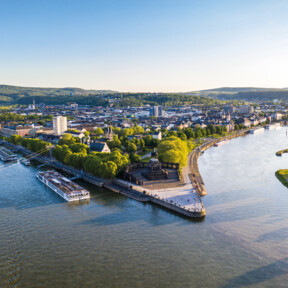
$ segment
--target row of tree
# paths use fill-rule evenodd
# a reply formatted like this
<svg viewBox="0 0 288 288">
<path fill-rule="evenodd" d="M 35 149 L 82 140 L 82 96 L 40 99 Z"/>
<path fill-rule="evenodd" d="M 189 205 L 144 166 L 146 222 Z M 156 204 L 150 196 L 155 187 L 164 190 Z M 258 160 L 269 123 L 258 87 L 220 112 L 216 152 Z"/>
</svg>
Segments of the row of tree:
<svg viewBox="0 0 288 288">
<path fill-rule="evenodd" d="M 33 120 L 42 119 L 48 121 L 52 121 L 52 115 L 46 115 L 45 117 L 38 115 L 21 115 L 16 113 L 6 112 L 0 114 L 0 121 L 14 121 L 29 120 Z"/>
<path fill-rule="evenodd" d="M 94 152 L 90 153 L 89 147 L 84 144 L 78 143 L 67 146 L 68 145 L 57 145 L 53 152 L 54 157 L 59 161 L 65 164 L 73 167 L 79 169 L 84 169 L 94 175 L 98 177 L 105 178 L 114 178 L 118 174 L 123 171 L 129 162 L 129 158 L 128 154 L 124 155 L 121 154 L 121 151 L 115 150 L 110 153 L 100 153 Z"/>
<path fill-rule="evenodd" d="M 29 150 L 33 152 L 41 152 L 42 155 L 48 155 L 49 152 L 48 147 L 52 146 L 51 145 L 51 143 L 44 141 L 40 139 L 35 138 L 23 138 L 22 136 L 18 135 L 11 135 L 7 140 L 7 141 L 16 145 L 20 145 Z"/>
</svg>

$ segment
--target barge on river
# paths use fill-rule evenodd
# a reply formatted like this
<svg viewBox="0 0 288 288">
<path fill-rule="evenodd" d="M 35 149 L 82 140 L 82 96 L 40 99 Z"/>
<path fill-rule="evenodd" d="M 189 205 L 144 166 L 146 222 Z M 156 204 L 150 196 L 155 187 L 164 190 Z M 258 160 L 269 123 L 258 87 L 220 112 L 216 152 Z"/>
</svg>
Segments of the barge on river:
<svg viewBox="0 0 288 288">
<path fill-rule="evenodd" d="M 42 172 L 38 172 L 35 177 L 55 192 L 64 199 L 69 202 L 90 199 L 90 193 L 85 189 L 70 180 L 59 173 L 55 171 L 46 171 Z"/>
<path fill-rule="evenodd" d="M 228 143 L 229 140 L 227 139 L 225 139 L 221 141 L 214 144 L 214 146 L 218 147 L 224 145 L 222 144 Z"/>
<path fill-rule="evenodd" d="M 20 163 L 24 164 L 26 166 L 30 166 L 31 164 L 30 160 L 26 159 L 27 158 L 22 158 L 20 161 Z"/>
<path fill-rule="evenodd" d="M 260 128 L 252 129 L 250 130 L 250 134 L 258 134 L 264 132 L 264 128 L 262 127 Z"/>
<path fill-rule="evenodd" d="M 0 159 L 5 162 L 8 161 L 13 161 L 17 160 L 17 155 L 16 155 L 8 149 L 4 147 L 0 147 Z"/>
</svg>

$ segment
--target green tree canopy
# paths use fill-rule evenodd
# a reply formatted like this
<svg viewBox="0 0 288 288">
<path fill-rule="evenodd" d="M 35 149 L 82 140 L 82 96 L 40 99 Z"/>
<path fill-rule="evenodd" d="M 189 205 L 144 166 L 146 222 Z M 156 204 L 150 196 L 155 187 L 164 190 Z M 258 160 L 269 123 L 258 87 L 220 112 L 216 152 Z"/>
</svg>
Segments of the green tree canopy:
<svg viewBox="0 0 288 288">
<path fill-rule="evenodd" d="M 165 162 L 179 163 L 181 167 L 185 167 L 187 165 L 188 151 L 188 147 L 186 142 L 174 136 L 170 137 L 168 137 L 163 140 L 158 146 L 157 153 L 158 151 L 158 157 L 160 161 Z"/>
</svg>

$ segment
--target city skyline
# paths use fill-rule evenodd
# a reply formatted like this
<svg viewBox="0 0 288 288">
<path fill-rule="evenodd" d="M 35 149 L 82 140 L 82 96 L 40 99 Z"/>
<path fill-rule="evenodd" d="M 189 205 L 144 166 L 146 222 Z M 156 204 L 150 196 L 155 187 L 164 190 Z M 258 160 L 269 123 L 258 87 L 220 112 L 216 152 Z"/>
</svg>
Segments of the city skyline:
<svg viewBox="0 0 288 288">
<path fill-rule="evenodd" d="M 132 1 L 74 1 L 30 1 L 17 1 L 1 2 L 0 32 L 4 40 L 0 47 L 0 59 L 1 65 L 0 74 L 1 84 L 31 87 L 77 87 L 85 89 L 110 90 L 125 92 L 183 92 L 222 87 L 250 87 L 281 88 L 288 87 L 287 80 L 288 73 L 286 69 L 288 58 L 285 53 L 288 47 L 287 33 L 288 23 L 285 13 L 288 7 L 288 3 L 282 0 L 274 1 L 267 0 L 243 1 L 189 1 Z"/>
</svg>

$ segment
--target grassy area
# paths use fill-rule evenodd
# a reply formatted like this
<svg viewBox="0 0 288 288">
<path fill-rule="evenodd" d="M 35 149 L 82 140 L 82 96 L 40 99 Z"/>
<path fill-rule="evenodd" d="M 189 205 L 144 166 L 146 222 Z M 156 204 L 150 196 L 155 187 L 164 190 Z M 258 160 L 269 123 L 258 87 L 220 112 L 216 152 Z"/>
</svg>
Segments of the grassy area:
<svg viewBox="0 0 288 288">
<path fill-rule="evenodd" d="M 288 178 L 288 169 L 281 169 L 277 171 L 276 170 L 275 175 L 282 184 L 288 188 L 288 183 L 286 179 Z"/>
<path fill-rule="evenodd" d="M 147 157 L 143 159 L 142 158 L 141 162 L 149 162 L 150 159 L 154 157 Z"/>
<path fill-rule="evenodd" d="M 213 138 L 218 139 L 223 137 L 224 135 L 225 137 L 225 134 L 221 135 L 217 134 L 212 134 L 208 136 L 211 138 Z"/>
<path fill-rule="evenodd" d="M 288 149 L 283 149 L 285 150 L 281 150 L 277 152 L 276 151 L 276 156 L 282 156 L 283 153 L 288 153 Z"/>
<path fill-rule="evenodd" d="M 146 151 L 145 152 L 141 151 L 138 155 L 141 157 L 153 151 L 153 149 L 146 149 Z"/>
</svg>

